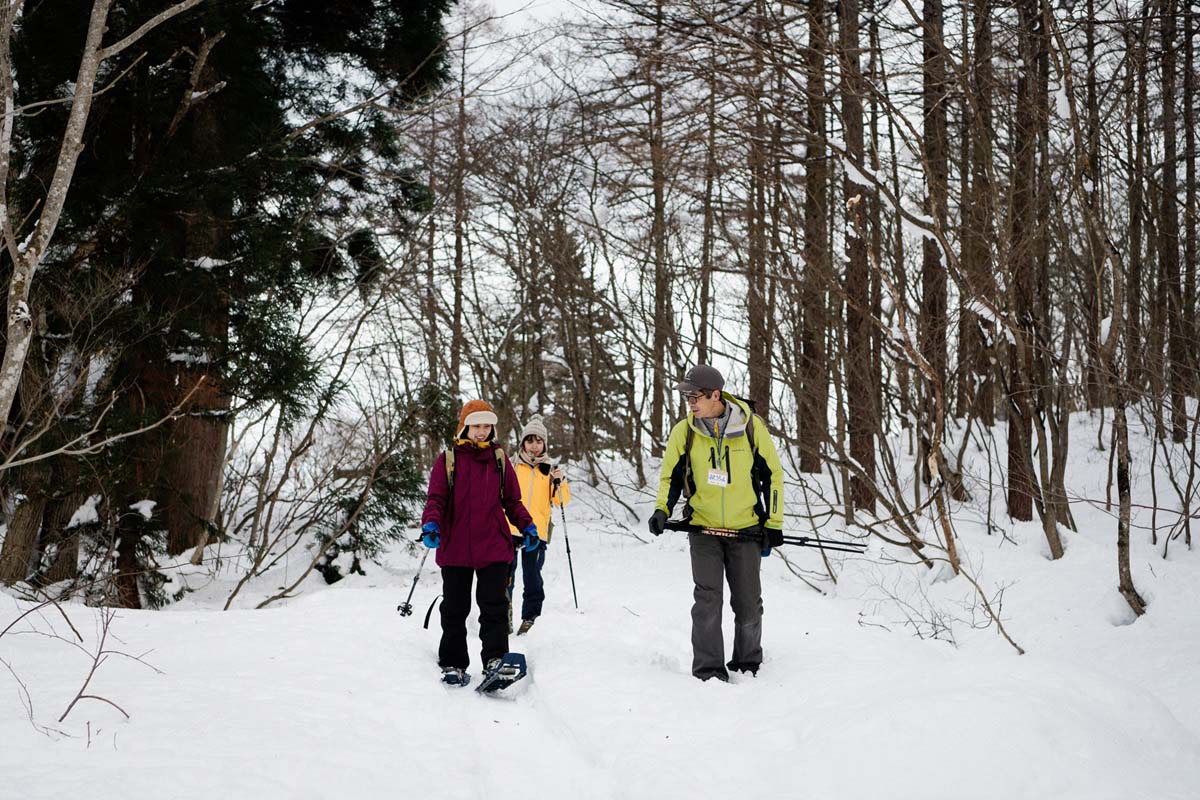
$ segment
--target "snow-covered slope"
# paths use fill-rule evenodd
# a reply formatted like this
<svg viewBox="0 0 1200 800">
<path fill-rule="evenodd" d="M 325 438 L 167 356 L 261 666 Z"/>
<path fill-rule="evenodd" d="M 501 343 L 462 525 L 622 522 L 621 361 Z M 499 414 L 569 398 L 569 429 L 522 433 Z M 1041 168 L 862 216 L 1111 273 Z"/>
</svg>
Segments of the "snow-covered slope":
<svg viewBox="0 0 1200 800">
<path fill-rule="evenodd" d="M 0 640 L 0 655 L 28 687 L 36 722 L 70 735 L 38 733 L 29 723 L 15 678 L 0 666 L 0 765 L 9 797 L 34 798 L 492 798 L 516 793 L 528 797 L 619 798 L 801 797 L 816 800 L 978 798 L 1193 800 L 1200 796 L 1200 555 L 1178 548 L 1166 562 L 1136 535 L 1133 570 L 1151 613 L 1131 624 L 1116 592 L 1114 529 L 1103 510 L 1074 505 L 1081 532 L 1069 535 L 1063 561 L 1046 560 L 1037 524 L 1014 526 L 1010 538 L 983 534 L 964 511 L 958 524 L 966 558 L 991 598 L 1004 586 L 1002 612 L 1010 635 L 1029 652 L 1021 657 L 985 622 L 969 584 L 917 568 L 882 564 L 877 543 L 868 558 L 838 558 L 839 584 L 819 593 L 794 576 L 777 555 L 764 563 L 766 661 L 759 677 L 701 683 L 689 677 L 691 580 L 685 540 L 667 535 L 648 544 L 614 532 L 601 501 L 580 485 L 569 528 L 581 609 L 573 608 L 561 530 L 547 558 L 548 609 L 529 635 L 511 642 L 528 655 L 532 674 L 507 697 L 487 698 L 438 684 L 436 617 L 427 631 L 420 624 L 439 582 L 431 560 L 414 599 L 415 616 L 397 615 L 419 559 L 399 547 L 381 568 L 326 589 L 313 582 L 302 596 L 266 610 L 216 611 L 230 585 L 219 580 L 165 612 L 121 612 L 111 629 L 109 647 L 143 657 L 160 672 L 118 656 L 101 666 L 87 691 L 118 703 L 132 719 L 99 700 L 81 700 L 64 723 L 55 723 L 85 678 L 91 660 L 70 645 L 20 626 Z M 1080 446 L 1077 492 L 1093 496 L 1103 471 L 1082 466 L 1107 459 Z M 98 611 L 74 605 L 67 609 L 91 648 Z M 30 619 L 39 631 L 67 631 L 55 613 Z M 790 552 L 794 565 L 818 571 L 820 558 L 812 551 Z M 16 614 L 16 601 L 1 597 L 0 627 Z"/>
</svg>

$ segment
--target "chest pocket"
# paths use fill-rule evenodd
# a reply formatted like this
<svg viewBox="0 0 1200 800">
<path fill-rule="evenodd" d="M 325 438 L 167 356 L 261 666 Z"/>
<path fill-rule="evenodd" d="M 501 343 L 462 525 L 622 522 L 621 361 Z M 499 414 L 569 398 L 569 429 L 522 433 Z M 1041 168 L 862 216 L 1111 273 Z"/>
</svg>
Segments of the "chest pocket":
<svg viewBox="0 0 1200 800">
<path fill-rule="evenodd" d="M 718 448 L 718 442 L 713 439 L 698 438 L 694 446 L 691 456 L 693 473 L 699 477 L 697 491 L 703 485 L 708 485 L 707 477 L 710 470 L 720 470 L 725 473 L 727 481 L 726 487 L 733 487 L 741 484 L 750 485 L 753 454 L 745 436 L 738 436 L 721 440 Z"/>
</svg>

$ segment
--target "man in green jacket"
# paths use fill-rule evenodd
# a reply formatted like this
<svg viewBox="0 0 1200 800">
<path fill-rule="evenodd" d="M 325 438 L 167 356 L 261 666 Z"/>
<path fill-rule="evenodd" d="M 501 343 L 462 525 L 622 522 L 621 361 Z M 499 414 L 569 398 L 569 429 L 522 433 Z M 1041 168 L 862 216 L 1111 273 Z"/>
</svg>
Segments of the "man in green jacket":
<svg viewBox="0 0 1200 800">
<path fill-rule="evenodd" d="M 761 633 L 763 611 L 760 576 L 762 559 L 770 554 L 771 546 L 781 541 L 783 522 L 783 475 L 777 452 L 764 422 L 746 403 L 723 391 L 724 379 L 716 368 L 697 364 L 677 386 L 689 406 L 689 415 L 673 427 L 662 462 L 656 508 L 648 523 L 651 534 L 661 535 L 668 517 L 681 494 L 686 500 L 682 519 L 701 528 L 736 530 L 761 527 L 761 540 L 712 535 L 698 532 L 688 534 L 695 589 L 692 616 L 693 675 L 702 680 L 728 680 L 728 669 L 756 674 L 762 660 Z M 728 580 L 736 626 L 732 660 L 725 663 L 722 629 L 723 585 Z"/>
</svg>

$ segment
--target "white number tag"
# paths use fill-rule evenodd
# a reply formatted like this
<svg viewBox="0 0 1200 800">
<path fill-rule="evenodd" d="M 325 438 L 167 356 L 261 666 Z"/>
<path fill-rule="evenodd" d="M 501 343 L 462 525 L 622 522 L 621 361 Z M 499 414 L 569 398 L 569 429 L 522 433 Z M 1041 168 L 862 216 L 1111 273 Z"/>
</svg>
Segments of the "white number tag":
<svg viewBox="0 0 1200 800">
<path fill-rule="evenodd" d="M 710 469 L 708 476 L 708 484 L 714 486 L 719 486 L 723 487 L 729 484 L 728 474 L 724 470 L 714 469 Z"/>
</svg>

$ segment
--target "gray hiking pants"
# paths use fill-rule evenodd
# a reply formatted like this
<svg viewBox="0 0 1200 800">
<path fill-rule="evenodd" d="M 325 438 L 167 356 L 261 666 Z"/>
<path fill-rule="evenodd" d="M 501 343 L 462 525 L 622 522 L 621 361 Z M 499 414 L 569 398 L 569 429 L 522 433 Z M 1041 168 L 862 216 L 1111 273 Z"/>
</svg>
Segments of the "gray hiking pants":
<svg viewBox="0 0 1200 800">
<path fill-rule="evenodd" d="M 761 636 L 763 609 L 761 593 L 761 545 L 753 541 L 741 541 L 703 534 L 691 533 L 689 537 L 692 570 L 695 587 L 692 614 L 693 675 L 700 678 L 727 677 L 722 628 L 723 596 L 724 582 L 728 580 L 735 623 L 732 663 L 758 666 L 762 660 Z"/>
</svg>

